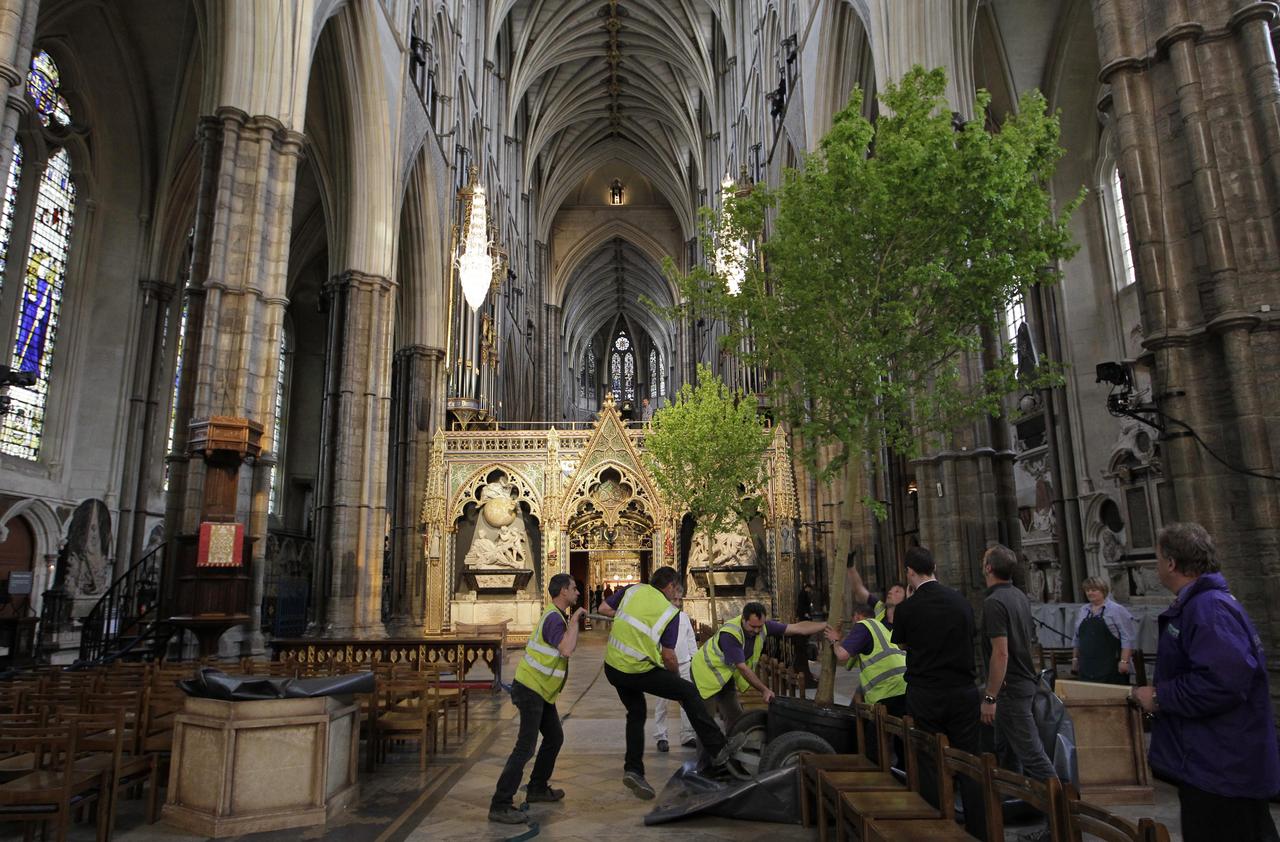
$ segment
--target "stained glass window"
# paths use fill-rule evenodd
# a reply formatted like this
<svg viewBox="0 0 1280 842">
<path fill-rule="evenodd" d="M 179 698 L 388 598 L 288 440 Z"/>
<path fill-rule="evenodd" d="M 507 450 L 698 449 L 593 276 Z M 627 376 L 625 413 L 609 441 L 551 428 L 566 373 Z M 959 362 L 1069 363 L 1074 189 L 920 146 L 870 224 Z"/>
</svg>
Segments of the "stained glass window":
<svg viewBox="0 0 1280 842">
<path fill-rule="evenodd" d="M 612 380 L 611 387 L 615 400 L 620 402 L 625 400 L 629 401 L 635 399 L 634 379 L 635 375 L 635 364 L 634 353 L 630 350 L 631 344 L 625 333 L 620 333 L 613 344 L 615 350 L 611 355 L 611 370 Z"/>
<path fill-rule="evenodd" d="M 270 476 L 268 508 L 269 514 L 277 514 L 280 506 L 280 497 L 278 485 L 281 465 L 281 456 L 282 428 L 288 353 L 287 332 L 282 328 L 277 376 L 275 389 L 274 418 L 271 448 L 277 462 L 271 467 Z"/>
<path fill-rule="evenodd" d="M 7 260 L 9 246 L 14 225 L 14 220 L 20 183 L 23 154 L 21 142 L 15 142 L 13 153 L 13 159 L 8 176 L 3 208 L 0 212 L 0 286 L 2 286 Z"/>
<path fill-rule="evenodd" d="M 51 56 L 42 50 L 34 54 L 27 80 L 27 91 L 35 105 L 37 114 L 43 125 L 49 126 L 51 122 L 61 126 L 69 126 L 71 121 L 68 103 L 59 92 L 60 80 L 60 73 Z"/>
<path fill-rule="evenodd" d="M 658 359 L 656 349 L 651 349 L 649 355 L 649 365 L 648 369 L 649 383 L 649 397 L 654 400 L 657 396 L 658 380 Z"/>
<path fill-rule="evenodd" d="M 10 365 L 11 369 L 36 372 L 36 383 L 30 387 L 9 386 L 10 407 L 0 426 L 0 451 L 32 460 L 38 458 L 45 418 L 45 409 L 75 204 L 75 186 L 72 180 L 69 156 L 65 150 L 58 150 L 49 160 L 39 181 L 31 239 L 24 275 L 24 286 L 18 308 L 16 337 Z"/>
</svg>

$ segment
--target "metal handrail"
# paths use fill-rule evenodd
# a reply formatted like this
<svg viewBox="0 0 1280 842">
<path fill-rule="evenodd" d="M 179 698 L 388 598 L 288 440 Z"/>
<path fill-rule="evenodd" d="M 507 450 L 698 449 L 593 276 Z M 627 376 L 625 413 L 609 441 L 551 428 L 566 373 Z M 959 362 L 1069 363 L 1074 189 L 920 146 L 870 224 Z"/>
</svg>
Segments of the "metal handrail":
<svg viewBox="0 0 1280 842">
<path fill-rule="evenodd" d="M 112 644 L 126 633 L 136 631 L 139 637 L 154 624 L 160 593 L 160 580 L 166 544 L 162 543 L 144 555 L 115 580 L 85 617 L 82 626 L 80 645 L 80 662 L 96 661 L 108 654 Z"/>
</svg>

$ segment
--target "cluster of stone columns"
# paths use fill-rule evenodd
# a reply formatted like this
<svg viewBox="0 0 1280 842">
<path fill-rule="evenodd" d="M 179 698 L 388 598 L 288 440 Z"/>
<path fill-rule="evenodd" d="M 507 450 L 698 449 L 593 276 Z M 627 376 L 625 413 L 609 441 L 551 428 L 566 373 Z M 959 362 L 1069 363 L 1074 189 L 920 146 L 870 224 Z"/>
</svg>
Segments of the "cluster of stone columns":
<svg viewBox="0 0 1280 842">
<path fill-rule="evenodd" d="M 1280 92 L 1271 33 L 1277 23 L 1274 3 L 1239 1 L 1225 2 L 1093 0 L 1103 82 L 1111 87 L 1110 105 L 1119 141 L 1118 164 L 1125 189 L 1142 304 L 1143 343 L 1155 372 L 1155 399 L 1168 424 L 1161 443 L 1165 474 L 1173 482 L 1177 518 L 1201 522 L 1215 538 L 1225 574 L 1262 633 L 1273 671 L 1280 671 L 1280 564 L 1276 563 L 1279 497 L 1276 492 L 1274 452 L 1280 423 L 1280 335 L 1275 310 L 1280 250 L 1274 212 L 1280 197 Z"/>
</svg>

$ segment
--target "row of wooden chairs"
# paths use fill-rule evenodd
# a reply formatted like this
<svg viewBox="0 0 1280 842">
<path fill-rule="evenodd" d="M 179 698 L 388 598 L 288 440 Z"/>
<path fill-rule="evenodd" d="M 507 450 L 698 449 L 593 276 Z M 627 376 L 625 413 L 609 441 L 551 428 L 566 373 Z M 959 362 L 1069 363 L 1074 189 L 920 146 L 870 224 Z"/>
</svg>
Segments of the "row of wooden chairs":
<svg viewBox="0 0 1280 842">
<path fill-rule="evenodd" d="M 979 792 L 986 815 L 986 842 L 1004 842 L 1002 803 L 1003 798 L 1019 799 L 1044 816 L 1052 842 L 1078 841 L 1084 832 L 1110 842 L 1168 842 L 1168 829 L 1150 819 L 1142 819 L 1136 824 L 1080 799 L 1072 786 L 1064 786 L 1055 778 L 1043 783 L 997 767 L 993 754 L 976 756 L 950 746 L 946 737 L 915 727 L 910 717 L 889 716 L 882 707 L 856 703 L 855 732 L 862 753 L 850 755 L 803 755 L 800 764 L 801 821 L 806 827 L 817 823 L 820 842 L 827 842 L 829 821 L 834 824 L 836 842 L 841 842 L 850 834 L 861 842 L 905 842 L 909 840 L 973 840 L 954 819 L 955 778 L 972 783 L 971 791 Z M 891 768 L 894 741 L 902 746 L 902 776 Z"/>
<path fill-rule="evenodd" d="M 788 664 L 767 655 L 762 655 L 757 666 L 757 674 L 764 684 L 772 690 L 776 695 L 797 698 L 806 698 L 807 679 L 804 674 L 791 668 Z"/>
</svg>

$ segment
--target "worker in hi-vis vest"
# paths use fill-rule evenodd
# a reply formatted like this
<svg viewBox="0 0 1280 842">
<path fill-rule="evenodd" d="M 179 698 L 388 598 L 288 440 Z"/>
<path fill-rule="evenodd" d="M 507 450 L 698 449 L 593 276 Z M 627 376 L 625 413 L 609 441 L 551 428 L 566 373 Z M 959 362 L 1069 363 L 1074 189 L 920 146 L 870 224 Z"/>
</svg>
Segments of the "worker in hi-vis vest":
<svg viewBox="0 0 1280 842">
<path fill-rule="evenodd" d="M 551 787 L 549 781 L 563 741 L 563 731 L 555 703 L 567 679 L 568 661 L 576 648 L 583 608 L 572 610 L 579 597 L 577 582 L 568 574 L 559 573 L 551 577 L 548 587 L 551 602 L 534 628 L 515 673 L 510 698 L 520 713 L 520 725 L 515 745 L 498 780 L 488 815 L 490 821 L 508 824 L 519 824 L 528 822 L 528 814 L 514 807 L 513 800 L 540 733 L 542 741 L 528 784 L 526 799 L 529 803 L 559 801 L 565 796 L 565 790 Z"/>
<path fill-rule="evenodd" d="M 838 662 L 845 664 L 847 669 L 859 669 L 859 692 L 867 704 L 882 704 L 890 715 L 901 717 L 907 713 L 906 695 L 906 652 L 891 643 L 891 631 L 873 614 L 874 606 L 867 601 L 854 602 L 852 613 L 854 622 L 843 638 L 832 628 L 825 635 L 832 644 Z M 901 741 L 896 736 L 892 747 L 898 758 L 904 757 Z M 878 752 L 873 741 L 867 748 L 869 758 L 877 759 Z"/>
<path fill-rule="evenodd" d="M 867 704 L 883 704 L 889 714 L 900 717 L 906 714 L 906 652 L 890 643 L 891 631 L 872 614 L 872 607 L 866 602 L 855 603 L 852 611 L 854 623 L 843 637 L 833 629 L 826 633 L 826 637 L 833 645 L 837 660 L 845 664 L 847 669 L 859 669 L 859 691 Z"/>
<path fill-rule="evenodd" d="M 727 731 L 744 713 L 738 694 L 753 686 L 760 691 L 766 704 L 776 695 L 760 680 L 755 671 L 763 650 L 766 636 L 809 636 L 821 633 L 828 627 L 821 621 L 808 621 L 789 624 L 766 619 L 768 611 L 761 602 L 749 602 L 744 607 L 741 614 L 725 622 L 717 632 L 703 644 L 694 658 L 692 672 L 695 685 L 713 714 L 718 711 Z"/>
<path fill-rule="evenodd" d="M 615 688 L 626 710 L 624 774 L 623 782 L 638 798 L 653 799 L 656 793 L 644 776 L 644 728 L 647 716 L 645 693 L 679 702 L 687 715 L 713 771 L 721 771 L 745 741 L 745 733 L 728 742 L 708 712 L 694 684 L 680 677 L 675 649 L 679 635 L 678 610 L 672 603 L 679 591 L 679 574 L 671 567 L 665 566 L 653 571 L 648 584 L 635 584 L 613 593 L 600 607 L 600 613 L 613 618 L 606 650 L 604 671 L 607 679 Z"/>
</svg>

